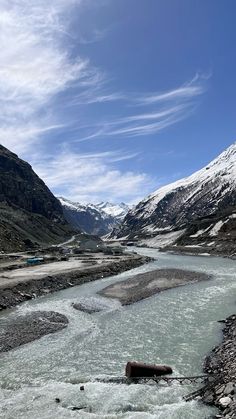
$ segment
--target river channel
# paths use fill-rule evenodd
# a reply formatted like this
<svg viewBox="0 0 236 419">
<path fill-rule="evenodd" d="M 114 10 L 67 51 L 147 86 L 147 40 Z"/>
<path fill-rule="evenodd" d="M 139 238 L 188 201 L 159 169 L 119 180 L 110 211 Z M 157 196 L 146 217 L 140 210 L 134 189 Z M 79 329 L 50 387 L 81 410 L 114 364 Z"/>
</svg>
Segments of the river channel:
<svg viewBox="0 0 236 419">
<path fill-rule="evenodd" d="M 14 309 L 3 312 L 0 317 L 2 325 L 6 319 L 39 310 L 52 310 L 65 314 L 69 320 L 69 327 L 55 334 L 46 336 L 38 340 L 7 353 L 0 355 L 0 418 L 9 419 L 65 419 L 69 418 L 94 419 L 102 418 L 109 419 L 200 419 L 209 418 L 216 411 L 195 401 L 185 403 L 181 397 L 196 389 L 196 387 L 177 384 L 168 385 L 164 384 L 154 385 L 135 384 L 131 385 L 94 382 L 94 377 L 115 376 L 123 376 L 127 360 L 134 360 L 172 366 L 175 375 L 201 375 L 204 356 L 221 340 L 221 324 L 216 322 L 236 312 L 235 300 L 236 282 L 236 262 L 228 259 L 203 256 L 182 256 L 163 253 L 153 249 L 135 249 L 138 253 L 154 257 L 155 261 L 116 276 L 75 287 L 27 302 Z M 161 293 L 129 306 L 123 307 L 116 301 L 106 299 L 97 295 L 97 291 L 119 280 L 123 280 L 135 274 L 163 267 L 186 269 L 212 274 L 212 279 L 172 289 Z M 99 300 L 106 305 L 106 309 L 99 313 L 89 314 L 75 310 L 72 306 L 73 302 L 85 301 L 89 296 L 95 303 Z M 82 410 L 71 410 L 72 406 L 82 407 Z M 83 383 L 86 390 L 79 391 Z M 55 398 L 60 398 L 60 403 L 55 403 Z"/>
</svg>

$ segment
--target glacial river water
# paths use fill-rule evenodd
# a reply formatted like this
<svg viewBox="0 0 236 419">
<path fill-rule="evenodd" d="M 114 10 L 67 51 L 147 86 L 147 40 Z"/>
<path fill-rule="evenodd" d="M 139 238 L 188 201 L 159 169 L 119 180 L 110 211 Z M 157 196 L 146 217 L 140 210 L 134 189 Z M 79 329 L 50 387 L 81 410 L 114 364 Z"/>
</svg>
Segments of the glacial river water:
<svg viewBox="0 0 236 419">
<path fill-rule="evenodd" d="M 112 278 L 108 278 L 66 290 L 23 304 L 17 308 L 1 314 L 0 321 L 36 310 L 54 310 L 66 315 L 70 322 L 68 328 L 58 333 L 46 336 L 35 342 L 28 344 L 8 353 L 0 355 L 0 418 L 9 419 L 66 419 L 70 418 L 143 419 L 200 419 L 209 418 L 215 411 L 195 401 L 184 403 L 182 396 L 194 390 L 194 386 L 169 385 L 122 385 L 93 382 L 94 377 L 109 375 L 123 376 L 126 361 L 133 360 L 171 365 L 175 375 L 197 375 L 202 373 L 202 364 L 204 357 L 221 338 L 221 324 L 216 321 L 235 312 L 236 270 L 236 262 L 228 259 L 209 257 L 178 256 L 161 253 L 153 249 L 135 249 L 140 253 L 158 258 L 153 262 Z M 135 273 L 146 272 L 160 267 L 174 267 L 210 273 L 214 276 L 211 280 L 180 287 L 166 291 L 128 307 L 121 307 L 118 302 L 95 296 L 98 290 L 118 280 L 122 280 Z M 105 311 L 91 315 L 77 311 L 72 307 L 72 303 L 89 297 L 102 300 L 107 307 Z M 71 406 L 85 407 L 79 411 L 70 410 Z M 78 390 L 83 382 L 86 391 Z M 57 397 L 61 399 L 61 403 L 54 403 Z"/>
</svg>

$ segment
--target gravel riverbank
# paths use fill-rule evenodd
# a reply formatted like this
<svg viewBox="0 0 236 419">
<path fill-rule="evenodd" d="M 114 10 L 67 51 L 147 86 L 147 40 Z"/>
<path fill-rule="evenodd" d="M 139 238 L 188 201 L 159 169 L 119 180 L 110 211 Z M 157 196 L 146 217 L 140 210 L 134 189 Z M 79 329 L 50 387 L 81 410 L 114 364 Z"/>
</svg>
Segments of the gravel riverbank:
<svg viewBox="0 0 236 419">
<path fill-rule="evenodd" d="M 220 411 L 220 414 L 215 417 L 219 418 L 236 419 L 236 315 L 232 315 L 224 321 L 223 336 L 223 341 L 219 346 L 215 347 L 205 361 L 204 370 L 209 376 L 206 381 L 206 385 L 202 393 L 202 400 L 206 403 L 216 406 Z M 214 375 L 216 379 L 212 379 Z"/>
<path fill-rule="evenodd" d="M 0 310 L 1 310 L 15 306 L 27 300 L 78 285 L 105 277 L 112 276 L 139 266 L 152 260 L 151 258 L 143 256 L 131 254 L 121 259 L 112 261 L 103 265 L 97 265 L 81 268 L 80 269 L 51 275 L 47 275 L 46 272 L 43 277 L 35 278 L 36 277 L 30 278 L 29 274 L 25 279 L 21 277 L 19 282 L 5 281 L 4 287 L 0 285 Z"/>
<path fill-rule="evenodd" d="M 33 341 L 45 335 L 49 334 L 54 333 L 63 329 L 68 326 L 68 320 L 66 316 L 56 312 L 51 311 L 49 312 L 39 312 L 41 311 L 22 316 L 20 316 L 16 319 L 12 320 L 11 319 L 1 328 L 0 337 L 0 352 L 6 352 L 16 348 L 22 345 Z"/>
<path fill-rule="evenodd" d="M 190 283 L 210 279 L 209 275 L 199 272 L 195 272 L 178 269 L 166 269 L 160 269 L 136 275 L 124 281 L 113 284 L 101 290 L 99 294 L 105 297 L 115 298 L 119 300 L 122 305 L 128 305 L 149 297 L 159 292 Z"/>
</svg>

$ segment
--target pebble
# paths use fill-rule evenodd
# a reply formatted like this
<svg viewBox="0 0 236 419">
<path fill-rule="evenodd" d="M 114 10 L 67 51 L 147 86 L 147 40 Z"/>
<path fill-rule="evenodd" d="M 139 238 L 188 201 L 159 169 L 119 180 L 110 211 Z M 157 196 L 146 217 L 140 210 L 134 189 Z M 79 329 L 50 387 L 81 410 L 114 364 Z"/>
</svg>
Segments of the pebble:
<svg viewBox="0 0 236 419">
<path fill-rule="evenodd" d="M 220 398 L 219 403 L 221 407 L 226 408 L 232 401 L 232 399 L 231 398 L 226 396 L 227 397 L 224 397 Z"/>
<path fill-rule="evenodd" d="M 234 383 L 230 382 L 225 386 L 224 392 L 224 396 L 225 394 L 226 396 L 232 394 L 234 394 L 235 388 Z"/>
</svg>

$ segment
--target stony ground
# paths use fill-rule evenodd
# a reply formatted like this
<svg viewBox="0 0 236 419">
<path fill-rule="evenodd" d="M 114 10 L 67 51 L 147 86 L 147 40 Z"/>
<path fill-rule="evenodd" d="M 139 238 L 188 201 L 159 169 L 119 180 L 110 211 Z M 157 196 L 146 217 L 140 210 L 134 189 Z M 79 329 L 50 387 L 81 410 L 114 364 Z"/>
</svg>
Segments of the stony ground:
<svg viewBox="0 0 236 419">
<path fill-rule="evenodd" d="M 68 325 L 68 319 L 63 315 L 59 313 L 51 311 L 49 312 L 38 312 L 34 312 L 27 315 L 21 316 L 12 320 L 8 320 L 6 324 L 4 324 L 3 329 L 1 324 L 0 343 L 0 352 L 5 352 L 16 348 L 22 345 L 33 341 L 45 335 L 49 334 L 54 333 L 63 329 Z"/>
<path fill-rule="evenodd" d="M 179 286 L 203 280 L 211 279 L 209 275 L 199 272 L 195 272 L 178 269 L 158 269 L 156 270 L 136 275 L 124 281 L 113 284 L 100 291 L 99 294 L 105 297 L 115 298 L 119 300 L 122 305 L 128 305 L 151 296 L 159 292 Z"/>
<path fill-rule="evenodd" d="M 220 414 L 215 417 L 220 418 L 224 418 L 231 419 L 236 418 L 236 315 L 233 315 L 225 320 L 225 326 L 223 330 L 223 342 L 212 350 L 211 354 L 206 358 L 204 370 L 209 374 L 209 378 L 207 379 L 206 386 L 203 392 L 202 398 L 204 402 L 214 405 L 219 408 Z"/>
</svg>

